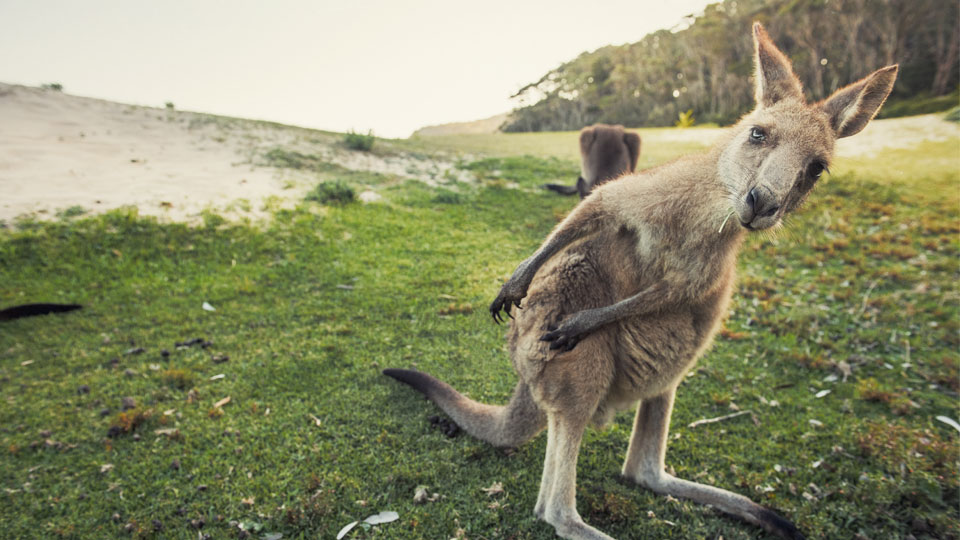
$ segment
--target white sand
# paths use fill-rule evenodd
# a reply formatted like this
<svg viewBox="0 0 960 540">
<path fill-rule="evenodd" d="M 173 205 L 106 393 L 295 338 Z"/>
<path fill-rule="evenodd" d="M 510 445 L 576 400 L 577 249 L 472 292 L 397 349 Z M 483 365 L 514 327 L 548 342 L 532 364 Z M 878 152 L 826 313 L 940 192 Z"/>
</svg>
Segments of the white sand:
<svg viewBox="0 0 960 540">
<path fill-rule="evenodd" d="M 0 210 L 0 220 L 36 212 L 39 218 L 56 210 L 78 205 L 91 210 L 107 209 L 134 204 L 144 214 L 169 216 L 173 219 L 183 219 L 196 214 L 208 206 L 223 207 L 238 199 L 258 201 L 271 194 L 283 191 L 274 169 L 251 166 L 238 145 L 213 139 L 219 136 L 214 124 L 198 125 L 199 115 L 126 105 L 66 95 L 60 92 L 0 84 Z"/>
<path fill-rule="evenodd" d="M 262 163 L 262 154 L 274 146 L 320 155 L 324 160 L 350 169 L 375 171 L 437 184 L 450 175 L 462 177 L 453 162 L 420 159 L 400 152 L 382 154 L 350 151 L 343 148 L 337 135 L 312 130 L 156 108 L 134 106 L 64 94 L 60 92 L 0 83 L 0 220 L 10 220 L 26 215 L 41 219 L 55 217 L 56 212 L 76 205 L 94 213 L 129 205 L 137 207 L 140 214 L 160 216 L 167 220 L 196 221 L 204 209 L 213 209 L 229 217 L 246 216 L 255 218 L 265 214 L 265 205 L 290 206 L 319 181 L 312 172 L 271 168 Z"/>
</svg>

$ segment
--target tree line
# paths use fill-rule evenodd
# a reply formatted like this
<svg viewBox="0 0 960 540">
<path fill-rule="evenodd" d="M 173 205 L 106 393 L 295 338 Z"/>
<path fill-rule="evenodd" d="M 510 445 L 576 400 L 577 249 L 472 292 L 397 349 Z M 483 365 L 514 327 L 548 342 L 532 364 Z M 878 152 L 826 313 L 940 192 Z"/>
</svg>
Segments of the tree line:
<svg viewBox="0 0 960 540">
<path fill-rule="evenodd" d="M 900 63 L 900 73 L 890 103 L 950 95 L 957 91 L 960 30 L 957 0 L 726 0 L 707 6 L 702 15 L 687 17 L 683 29 L 661 30 L 647 35 L 637 43 L 606 47 L 582 54 L 521 89 L 514 97 L 520 102 L 501 129 L 508 131 L 574 130 L 598 122 L 624 124 L 630 126 L 672 126 L 681 114 L 692 109 L 696 122 L 732 123 L 753 107 L 751 23 L 759 20 L 791 60 L 810 100 L 818 100 L 884 65 Z"/>
</svg>

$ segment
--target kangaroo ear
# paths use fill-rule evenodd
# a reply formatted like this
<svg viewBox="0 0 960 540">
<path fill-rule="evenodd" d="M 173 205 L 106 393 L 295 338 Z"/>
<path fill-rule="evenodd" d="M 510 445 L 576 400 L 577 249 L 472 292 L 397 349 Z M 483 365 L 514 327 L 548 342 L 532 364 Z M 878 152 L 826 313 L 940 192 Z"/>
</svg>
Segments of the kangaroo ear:
<svg viewBox="0 0 960 540">
<path fill-rule="evenodd" d="M 627 148 L 630 158 L 630 172 L 635 172 L 638 161 L 640 152 L 641 140 L 640 136 L 634 132 L 625 132 L 623 135 L 623 140 Z"/>
<path fill-rule="evenodd" d="M 759 23 L 755 22 L 753 26 L 753 31 L 755 54 L 755 99 L 758 106 L 769 106 L 785 98 L 803 99 L 802 88 L 799 80 L 793 72 L 789 59 L 776 47 L 767 33 Z"/>
<path fill-rule="evenodd" d="M 588 153 L 596 137 L 596 126 L 591 126 L 582 129 L 580 133 L 579 142 L 582 155 Z"/>
<path fill-rule="evenodd" d="M 877 113 L 893 88 L 898 71 L 898 65 L 891 65 L 878 70 L 866 77 L 837 91 L 819 105 L 827 114 L 831 125 L 836 132 L 838 138 L 847 137 L 860 132 Z"/>
</svg>

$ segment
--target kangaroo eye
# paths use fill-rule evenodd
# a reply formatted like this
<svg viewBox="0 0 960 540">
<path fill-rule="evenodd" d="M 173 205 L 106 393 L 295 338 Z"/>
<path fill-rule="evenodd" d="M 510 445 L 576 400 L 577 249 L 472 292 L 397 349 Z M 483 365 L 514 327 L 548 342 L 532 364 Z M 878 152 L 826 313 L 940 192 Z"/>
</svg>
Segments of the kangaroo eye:
<svg viewBox="0 0 960 540">
<path fill-rule="evenodd" d="M 820 162 L 814 162 L 809 165 L 807 173 L 810 178 L 819 179 L 825 169 L 825 165 Z"/>
<path fill-rule="evenodd" d="M 757 143 L 762 143 L 766 139 L 766 135 L 765 131 L 761 128 L 757 127 L 753 127 L 750 132 L 750 141 Z"/>
</svg>

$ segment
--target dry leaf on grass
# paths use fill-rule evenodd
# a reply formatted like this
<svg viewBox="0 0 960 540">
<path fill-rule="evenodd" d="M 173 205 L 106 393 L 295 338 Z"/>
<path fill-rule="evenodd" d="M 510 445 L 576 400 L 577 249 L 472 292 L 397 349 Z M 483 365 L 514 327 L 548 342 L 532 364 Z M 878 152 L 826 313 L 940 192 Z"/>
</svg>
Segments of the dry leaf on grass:
<svg viewBox="0 0 960 540">
<path fill-rule="evenodd" d="M 348 524 L 341 529 L 338 533 L 336 537 L 337 540 L 341 540 L 344 537 L 360 522 L 355 521 Z"/>
<path fill-rule="evenodd" d="M 213 405 L 214 408 L 220 408 L 225 405 L 229 403 L 232 397 L 228 396 L 220 400 Z"/>
<path fill-rule="evenodd" d="M 384 511 L 377 514 L 369 516 L 363 520 L 367 524 L 374 525 L 392 522 L 398 520 L 399 516 L 397 512 L 393 511 Z"/>
<path fill-rule="evenodd" d="M 494 482 L 491 486 L 481 489 L 489 496 L 493 496 L 501 494 L 504 492 L 501 482 Z"/>
</svg>

